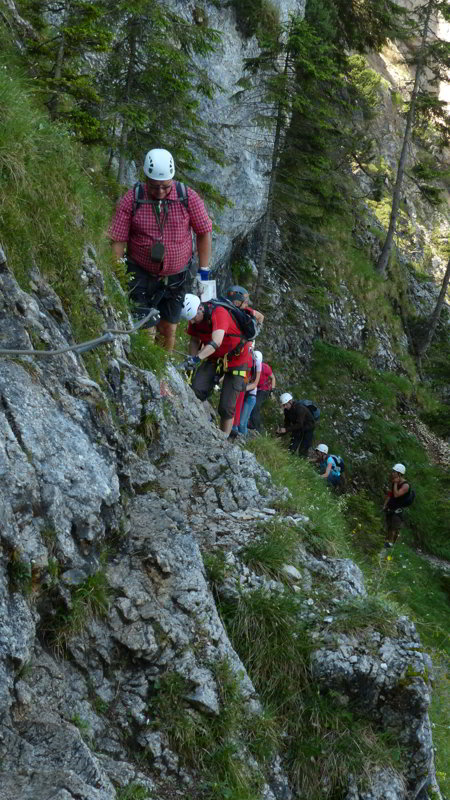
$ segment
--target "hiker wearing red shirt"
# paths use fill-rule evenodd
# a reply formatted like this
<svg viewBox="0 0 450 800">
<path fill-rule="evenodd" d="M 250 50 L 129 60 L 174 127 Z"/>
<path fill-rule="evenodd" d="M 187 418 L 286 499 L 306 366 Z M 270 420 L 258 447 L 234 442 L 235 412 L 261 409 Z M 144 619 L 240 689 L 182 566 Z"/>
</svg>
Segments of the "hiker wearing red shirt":
<svg viewBox="0 0 450 800">
<path fill-rule="evenodd" d="M 196 235 L 199 267 L 206 270 L 210 264 L 212 223 L 205 209 L 203 201 L 195 191 L 174 180 L 175 166 L 171 154 L 166 150 L 159 148 L 148 151 L 144 163 L 145 183 L 138 184 L 121 198 L 109 230 L 115 260 L 123 259 L 126 250 L 126 266 L 131 278 L 130 298 L 136 303 L 136 316 L 141 320 L 152 307 L 158 308 L 161 318 L 157 326 L 159 337 L 164 347 L 170 351 L 174 346 L 177 323 L 180 319 L 192 257 L 192 229 Z"/>
<path fill-rule="evenodd" d="M 225 307 L 215 306 L 209 314 L 208 304 L 197 303 L 191 295 L 186 295 L 185 306 L 189 306 L 189 311 L 183 315 L 190 320 L 187 330 L 190 340 L 189 350 L 190 356 L 182 366 L 186 368 L 198 368 L 192 380 L 192 388 L 198 398 L 203 401 L 207 399 L 217 382 L 223 377 L 222 386 L 218 410 L 221 421 L 220 426 L 222 431 L 229 435 L 231 430 L 238 394 L 245 389 L 249 370 L 249 342 L 242 342 L 242 333 L 229 311 Z M 253 309 L 247 309 L 255 317 Z"/>
<path fill-rule="evenodd" d="M 249 428 L 254 429 L 259 432 L 261 429 L 261 408 L 270 395 L 271 391 L 276 388 L 276 379 L 271 367 L 267 363 L 263 362 L 261 367 L 261 371 L 259 383 L 257 387 L 256 402 L 249 419 Z"/>
</svg>

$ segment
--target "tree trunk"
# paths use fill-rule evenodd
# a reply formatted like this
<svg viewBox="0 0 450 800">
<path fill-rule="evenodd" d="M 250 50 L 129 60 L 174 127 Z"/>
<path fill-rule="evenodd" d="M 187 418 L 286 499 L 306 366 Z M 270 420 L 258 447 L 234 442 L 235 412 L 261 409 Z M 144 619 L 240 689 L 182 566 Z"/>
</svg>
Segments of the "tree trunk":
<svg viewBox="0 0 450 800">
<path fill-rule="evenodd" d="M 419 360 L 425 355 L 434 337 L 444 303 L 450 280 L 450 259 L 449 259 L 439 295 L 436 305 L 430 319 L 429 325 L 425 335 L 420 345 L 416 347 L 416 350 Z"/>
<path fill-rule="evenodd" d="M 416 69 L 413 89 L 410 100 L 410 105 L 407 117 L 405 130 L 396 179 L 393 196 L 391 213 L 387 235 L 380 256 L 376 265 L 376 270 L 381 276 L 385 276 L 391 253 L 400 203 L 403 179 L 407 160 L 408 150 L 411 138 L 420 81 L 425 65 L 425 48 L 428 37 L 430 19 L 433 7 L 434 0 L 429 0 L 427 7 Z"/>
<path fill-rule="evenodd" d="M 137 23 L 135 19 L 131 19 L 128 39 L 129 47 L 129 58 L 127 70 L 127 76 L 124 101 L 127 106 L 131 96 L 134 77 L 136 51 L 136 27 Z M 119 143 L 119 163 L 117 179 L 119 183 L 123 184 L 125 180 L 126 156 L 126 149 L 128 140 L 129 128 L 124 118 L 122 121 L 122 128 Z"/>
<path fill-rule="evenodd" d="M 276 179 L 277 167 L 278 162 L 284 113 L 282 100 L 278 104 L 276 126 L 272 154 L 271 166 L 268 190 L 266 211 L 263 225 L 261 255 L 259 263 L 257 282 L 254 297 L 256 304 L 260 297 L 261 292 L 266 269 L 269 235 L 271 225 L 273 217 L 273 202 Z M 289 50 L 286 55 L 283 74 L 287 76 L 289 57 Z"/>
</svg>

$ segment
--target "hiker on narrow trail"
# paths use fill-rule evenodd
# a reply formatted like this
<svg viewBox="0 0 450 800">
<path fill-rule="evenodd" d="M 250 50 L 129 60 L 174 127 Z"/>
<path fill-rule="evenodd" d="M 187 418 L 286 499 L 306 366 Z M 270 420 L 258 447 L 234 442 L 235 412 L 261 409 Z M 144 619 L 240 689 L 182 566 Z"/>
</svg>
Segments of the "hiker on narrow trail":
<svg viewBox="0 0 450 800">
<path fill-rule="evenodd" d="M 156 148 L 147 153 L 144 163 L 145 183 L 138 183 L 121 198 L 109 229 L 114 259 L 120 261 L 125 258 L 126 269 L 131 279 L 130 297 L 136 305 L 136 317 L 141 320 L 153 306 L 160 311 L 160 320 L 157 326 L 158 337 L 162 345 L 169 351 L 173 350 L 177 326 L 180 317 L 193 256 L 192 241 L 192 230 L 196 235 L 196 240 L 200 269 L 208 269 L 210 264 L 212 223 L 206 211 L 203 201 L 195 191 L 178 181 L 174 181 L 175 167 L 173 157 L 167 150 Z"/>
<path fill-rule="evenodd" d="M 389 548 L 393 546 L 398 539 L 399 534 L 403 521 L 403 511 L 407 507 L 414 501 L 415 493 L 406 479 L 405 481 L 406 467 L 401 463 L 395 463 L 392 469 L 389 485 L 386 491 L 385 499 L 383 509 L 385 515 L 386 533 L 385 547 Z"/>
<path fill-rule="evenodd" d="M 294 400 L 292 394 L 285 392 L 280 397 L 280 401 L 284 414 L 284 425 L 276 430 L 277 435 L 282 436 L 289 434 L 291 438 L 289 449 L 292 453 L 296 453 L 300 456 L 306 456 L 312 443 L 315 425 L 315 421 L 312 413 L 302 402 Z"/>
<path fill-rule="evenodd" d="M 241 310 L 224 298 L 203 303 L 199 303 L 195 315 L 190 317 L 187 333 L 190 337 L 189 351 L 190 355 L 179 367 L 186 370 L 196 370 L 192 380 L 192 388 L 198 398 L 203 401 L 207 399 L 215 386 L 223 376 L 218 411 L 221 421 L 220 426 L 222 431 L 229 435 L 231 431 L 235 412 L 237 398 L 240 392 L 245 390 L 249 371 L 249 355 L 250 341 L 256 330 L 253 319 L 255 315 L 252 309 Z M 192 314 L 194 307 L 193 296 L 186 294 L 185 303 L 190 305 Z M 246 324 L 248 329 L 244 330 Z"/>
<path fill-rule="evenodd" d="M 342 478 L 342 474 L 344 470 L 344 464 L 343 459 L 339 456 L 333 455 L 329 455 L 329 447 L 325 444 L 321 443 L 315 448 L 316 458 L 316 462 L 318 465 L 320 474 L 319 477 L 325 479 L 332 487 L 337 487 L 341 484 Z"/>
</svg>

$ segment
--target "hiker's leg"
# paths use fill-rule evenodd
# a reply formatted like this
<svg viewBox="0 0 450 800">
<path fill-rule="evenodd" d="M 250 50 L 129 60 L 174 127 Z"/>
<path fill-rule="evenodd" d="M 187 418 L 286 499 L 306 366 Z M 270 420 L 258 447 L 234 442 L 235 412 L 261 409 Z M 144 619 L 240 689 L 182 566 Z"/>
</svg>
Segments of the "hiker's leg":
<svg viewBox="0 0 450 800">
<path fill-rule="evenodd" d="M 164 289 L 164 293 L 159 302 L 158 307 L 161 315 L 161 319 L 157 326 L 158 333 L 157 340 L 167 351 L 172 352 L 175 342 L 177 325 L 180 320 L 185 294 L 185 286 L 187 278 L 187 271 L 169 277 L 167 286 Z"/>
<path fill-rule="evenodd" d="M 234 375 L 230 372 L 226 372 L 224 376 L 218 409 L 219 415 L 221 419 L 220 426 L 221 430 L 228 434 L 230 433 L 232 427 L 235 411 L 237 399 L 240 392 L 245 390 L 245 378 L 238 375 Z"/>
<path fill-rule="evenodd" d="M 392 545 L 394 541 L 394 527 L 395 523 L 394 521 L 395 515 L 389 510 L 385 510 L 386 528 L 386 541 Z"/>
<path fill-rule="evenodd" d="M 161 297 L 160 285 L 158 279 L 154 277 L 140 267 L 132 261 L 127 260 L 127 271 L 130 281 L 129 296 L 133 306 L 132 311 L 132 315 L 135 320 L 139 320 L 145 317 L 152 307 L 159 308 L 158 303 Z M 148 324 L 143 328 L 151 330 Z"/>
<path fill-rule="evenodd" d="M 296 432 L 291 435 L 291 439 L 289 447 L 289 451 L 293 453 L 297 453 L 302 444 L 303 434 L 302 432 Z"/>
<path fill-rule="evenodd" d="M 153 344 L 155 343 L 157 330 L 155 326 L 153 326 L 148 328 L 144 327 L 143 329 L 148 337 L 148 340 Z"/>
<path fill-rule="evenodd" d="M 309 449 L 312 444 L 313 438 L 313 430 L 308 431 L 304 431 L 302 441 L 299 450 L 299 455 L 306 457 Z"/>
<path fill-rule="evenodd" d="M 157 333 L 156 342 L 170 352 L 173 350 L 175 343 L 177 324 L 172 323 L 165 320 L 161 319 L 157 326 Z"/>
<path fill-rule="evenodd" d="M 394 514 L 393 516 L 391 534 L 392 537 L 391 540 L 394 545 L 397 542 L 402 524 L 402 518 L 401 514 Z"/>
<path fill-rule="evenodd" d="M 233 421 L 233 427 L 239 427 L 242 410 L 245 398 L 245 392 L 241 391 L 239 394 L 236 402 L 236 406 Z"/>
<path fill-rule="evenodd" d="M 256 401 L 256 395 L 246 393 L 242 410 L 241 411 L 240 420 L 238 429 L 241 434 L 246 435 L 248 431 L 248 421 L 251 413 L 255 405 Z"/>
<path fill-rule="evenodd" d="M 205 401 L 213 389 L 216 375 L 216 363 L 213 361 L 204 360 L 196 371 L 192 380 L 192 389 L 199 400 Z"/>
<path fill-rule="evenodd" d="M 269 393 L 264 390 L 258 390 L 256 397 L 256 403 L 251 413 L 249 421 L 255 430 L 260 431 L 261 427 L 261 410 L 262 406 L 267 398 Z"/>
</svg>

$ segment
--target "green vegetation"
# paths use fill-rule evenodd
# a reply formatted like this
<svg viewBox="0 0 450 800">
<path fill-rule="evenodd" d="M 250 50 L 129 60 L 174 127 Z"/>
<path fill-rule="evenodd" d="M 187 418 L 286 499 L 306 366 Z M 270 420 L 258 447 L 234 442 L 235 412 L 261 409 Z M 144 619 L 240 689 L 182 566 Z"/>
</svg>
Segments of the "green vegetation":
<svg viewBox="0 0 450 800">
<path fill-rule="evenodd" d="M 35 263 L 60 298 L 72 324 L 75 340 L 80 341 L 93 338 L 103 332 L 103 319 L 88 299 L 80 274 L 84 249 L 86 245 L 86 230 L 89 230 L 89 240 L 95 247 L 103 273 L 109 278 L 105 285 L 105 292 L 113 282 L 104 235 L 111 211 L 111 200 L 97 192 L 93 179 L 83 165 L 84 155 L 63 126 L 50 122 L 46 114 L 33 104 L 27 82 L 9 59 L 3 55 L 0 59 L 0 112 L 3 122 L 0 132 L 0 172 L 2 180 L 2 192 L 0 202 L 0 219 L 2 230 L 2 243 L 6 251 L 9 265 L 22 288 L 28 289 L 32 267 Z"/>
<path fill-rule="evenodd" d="M 280 30 L 280 17 L 279 10 L 275 4 L 270 0 L 230 0 L 235 11 L 237 23 L 240 30 L 244 36 L 249 37 L 256 35 L 261 45 L 276 38 Z"/>
<path fill-rule="evenodd" d="M 448 478 L 442 470 L 430 463 L 428 454 L 417 438 L 406 430 L 404 423 L 411 407 L 426 407 L 430 398 L 424 390 L 419 393 L 415 382 L 406 376 L 373 370 L 365 354 L 353 351 L 347 351 L 319 341 L 315 344 L 313 361 L 309 379 L 324 408 L 320 423 L 321 438 L 333 448 L 342 449 L 342 444 L 335 441 L 334 423 L 344 430 L 343 413 L 349 410 L 336 403 L 336 397 L 355 397 L 368 404 L 370 419 L 364 421 L 363 432 L 352 441 L 352 451 L 366 455 L 355 464 L 348 464 L 352 479 L 364 493 L 362 500 L 353 498 L 349 500 L 349 514 L 354 517 L 355 504 L 366 505 L 360 522 L 366 524 L 369 518 L 368 538 L 363 546 L 367 547 L 369 538 L 376 539 L 375 518 L 383 502 L 383 491 L 393 463 L 400 461 L 407 466 L 407 476 L 416 492 L 416 501 L 407 512 L 408 524 L 414 533 L 416 543 L 438 556 L 450 558 L 450 547 L 446 533 L 449 509 Z M 305 393 L 305 383 L 297 390 Z M 346 452 L 338 452 L 345 458 Z"/>
<path fill-rule="evenodd" d="M 78 586 L 71 588 L 71 602 L 69 608 L 60 607 L 55 614 L 51 614 L 43 617 L 40 628 L 42 634 L 52 647 L 57 655 L 64 656 L 69 642 L 73 637 L 80 634 L 93 617 L 103 617 L 107 615 L 109 606 L 110 591 L 104 570 L 99 570 Z"/>
<path fill-rule="evenodd" d="M 163 376 L 168 357 L 167 351 L 152 340 L 149 334 L 146 330 L 140 330 L 130 336 L 130 350 L 129 359 L 131 363 L 140 368 L 152 371 L 159 377 Z"/>
<path fill-rule="evenodd" d="M 204 552 L 203 557 L 204 564 L 208 577 L 209 581 L 213 588 L 224 581 L 228 570 L 228 566 L 225 558 L 225 554 L 221 549 L 213 552 Z"/>
<path fill-rule="evenodd" d="M 180 177 L 186 170 L 195 171 L 196 161 L 191 146 L 222 163 L 223 156 L 201 126 L 197 112 L 200 97 L 212 97 L 215 91 L 214 83 L 193 57 L 207 55 L 220 43 L 218 32 L 211 29 L 204 18 L 201 25 L 189 22 L 157 0 L 45 0 L 17 0 L 18 12 L 33 25 L 36 37 L 26 36 L 23 45 L 24 59 L 31 68 L 33 77 L 32 91 L 47 108 L 52 120 L 64 123 L 70 133 L 86 145 L 100 144 L 109 149 L 109 158 L 103 162 L 105 182 L 111 181 L 114 156 L 118 157 L 117 180 L 124 184 L 126 160 L 141 163 L 149 141 L 157 128 L 160 141 L 164 141 L 174 154 Z M 225 202 L 219 192 L 203 181 L 202 186 L 214 201 Z"/>
<path fill-rule="evenodd" d="M 147 789 L 143 786 L 135 782 L 129 784 L 124 788 L 118 789 L 116 794 L 117 800 L 145 800 L 151 797 Z"/>
<path fill-rule="evenodd" d="M 369 773 L 371 766 L 380 762 L 393 765 L 399 757 L 399 750 L 354 709 L 341 703 L 334 693 L 319 688 L 309 673 L 309 654 L 312 646 L 308 636 L 307 625 L 301 621 L 299 598 L 290 592 L 270 593 L 259 590 L 242 595 L 237 602 L 221 602 L 221 611 L 231 639 L 274 722 L 283 734 L 279 744 L 285 758 L 292 783 L 301 797 L 313 797 L 318 800 L 345 790 L 350 772 L 362 777 Z M 322 775 L 327 775 L 327 786 L 322 781 Z M 370 625 L 373 620 L 369 620 L 363 623 Z"/>
<path fill-rule="evenodd" d="M 13 549 L 10 554 L 7 567 L 10 591 L 15 592 L 19 592 L 26 596 L 32 593 L 32 571 L 31 564 L 28 560 L 24 560 L 23 556 L 18 549 Z"/>
<path fill-rule="evenodd" d="M 282 564 L 295 562 L 299 543 L 318 556 L 355 557 L 364 570 L 370 596 L 341 605 L 334 615 L 334 631 L 393 631 L 400 610 L 412 616 L 438 668 L 432 709 L 438 773 L 443 791 L 450 792 L 448 728 L 449 581 L 413 551 L 416 546 L 448 559 L 448 480 L 405 424 L 413 408 L 441 435 L 448 435 L 449 407 L 436 397 L 449 379 L 450 352 L 445 319 L 422 367 L 429 388 L 421 386 L 413 357 L 404 353 L 405 318 L 414 337 L 428 320 L 415 318 L 406 294 L 411 271 L 419 280 L 427 280 L 433 253 L 445 251 L 437 231 L 422 263 L 415 263 L 417 244 L 408 208 L 400 208 L 397 240 L 412 261 L 394 263 L 387 282 L 374 273 L 373 253 L 353 235 L 364 213 L 361 198 L 385 228 L 392 204 L 386 185 L 394 175 L 372 140 L 370 123 L 389 90 L 362 55 L 397 34 L 402 13 L 392 3 L 307 0 L 305 20 L 296 19 L 282 32 L 276 7 L 268 0 L 231 0 L 244 35 L 256 35 L 263 48 L 259 57 L 251 60 L 238 86 L 262 127 L 284 131 L 282 150 L 273 152 L 276 169 L 274 215 L 283 230 L 283 259 L 269 242 L 272 269 L 280 278 L 280 290 L 291 302 L 283 321 L 294 328 L 299 322 L 294 300 L 307 301 L 319 314 L 323 339 L 327 340 L 328 308 L 335 294 L 349 312 L 352 297 L 368 322 L 364 353 L 349 351 L 316 339 L 310 375 L 294 374 L 293 394 L 317 396 L 322 409 L 319 434 L 349 464 L 350 493 L 339 497 L 331 492 L 310 464 L 291 457 L 281 442 L 262 436 L 247 445 L 291 495 L 278 504 L 282 511 L 305 514 L 310 520 L 301 529 L 273 522 L 239 554 L 252 570 L 280 579 Z M 220 40 L 197 5 L 192 26 L 155 0 L 63 0 L 17 0 L 18 11 L 34 25 L 40 39 L 27 41 L 23 55 L 8 53 L 9 32 L 0 19 L 0 115 L 1 240 L 19 285 L 28 290 L 35 264 L 57 293 L 70 319 L 76 342 L 102 333 L 103 318 L 92 303 L 79 274 L 87 241 L 95 248 L 108 302 L 124 315 L 128 312 L 125 272 L 111 264 L 106 232 L 113 201 L 120 194 L 126 161 L 134 157 L 139 164 L 155 129 L 174 153 L 181 178 L 194 171 L 200 152 L 222 164 L 222 156 L 197 118 L 199 97 L 212 97 L 214 86 L 192 57 L 208 55 Z M 248 714 L 237 678 L 226 663 L 216 668 L 221 715 L 208 719 L 188 702 L 193 686 L 171 672 L 154 682 L 150 725 L 165 732 L 184 765 L 199 771 L 201 800 L 258 800 L 267 761 L 281 750 L 299 796 L 317 799 L 342 796 L 350 771 L 365 778 L 372 766 L 397 764 L 399 749 L 343 698 L 313 684 L 309 670 L 310 638 L 307 624 L 301 620 L 299 596 L 287 590 L 274 595 L 256 591 L 220 606 L 232 640 L 262 698 L 263 714 Z M 65 655 L 71 637 L 81 633 L 90 618 L 107 614 L 110 593 L 103 570 L 71 590 L 70 602 L 47 613 L 61 571 L 56 557 L 56 531 L 40 532 L 50 556 L 47 583 L 40 585 L 43 612 L 40 633 L 59 655 Z M 404 461 L 418 499 L 407 515 L 407 527 L 392 554 L 381 554 L 383 485 L 395 460 Z M 432 204 L 440 200 L 436 177 L 449 184 L 448 171 L 437 167 L 428 153 L 448 144 L 448 131 L 437 123 L 436 108 L 429 99 L 420 105 L 414 136 L 421 153 L 411 175 Z M 142 331 L 131 337 L 130 362 L 162 377 L 168 356 Z M 374 370 L 370 360 L 377 346 L 372 329 L 381 324 L 390 335 L 403 369 L 402 375 Z M 8 554 L 8 587 L 29 597 L 37 587 L 30 566 L 16 549 Z M 158 435 L 158 421 L 148 413 L 142 418 L 134 446 L 141 455 Z M 204 556 L 212 588 L 224 580 L 230 569 L 221 550 Z M 370 415 L 354 438 L 346 420 L 354 398 L 364 403 Z M 107 359 L 105 351 L 84 356 L 91 376 L 101 382 Z M 136 782 L 118 791 L 118 800 L 142 800 L 149 792 Z M 188 180 L 219 207 L 225 202 L 218 188 Z M 235 258 L 233 279 L 247 283 L 251 277 L 247 260 Z M 350 176 L 363 172 L 370 188 L 364 199 Z M 323 604 L 331 587 L 325 582 L 315 590 L 316 603 Z M 92 705 L 98 713 L 108 713 L 109 706 L 96 697 Z M 185 350 L 184 323 L 178 330 L 177 349 Z M 347 441 L 361 458 L 352 462 L 344 448 Z M 372 223 L 373 239 L 382 241 L 383 230 Z M 35 348 L 45 346 L 35 332 L 30 332 Z M 87 724 L 75 714 L 72 721 L 82 730 Z M 391 91 L 392 104 L 400 106 L 404 101 Z M 104 57 L 86 59 L 86 54 L 98 52 Z M 99 148 L 108 143 L 109 157 Z"/>
<path fill-rule="evenodd" d="M 83 739 L 87 741 L 91 740 L 92 736 L 89 723 L 86 719 L 81 718 L 79 714 L 74 714 L 71 719 L 71 721 L 78 729 Z"/>
<path fill-rule="evenodd" d="M 378 595 L 365 598 L 352 599 L 346 602 L 340 603 L 337 613 L 337 618 L 333 624 L 333 631 L 338 631 L 348 634 L 366 629 L 375 630 L 386 636 L 395 635 L 396 629 L 395 623 L 401 612 L 400 606 Z"/>
<path fill-rule="evenodd" d="M 293 459 L 291 455 L 283 446 L 280 441 L 267 437 L 258 437 L 249 441 L 247 446 L 271 473 L 275 484 L 289 488 L 291 497 L 278 503 L 280 508 L 290 513 L 300 513 L 306 515 L 310 521 L 301 537 L 314 552 L 343 557 L 348 556 L 350 551 L 347 541 L 347 531 L 340 512 L 340 501 L 336 501 L 336 496 L 330 492 L 324 481 L 320 480 L 316 471 L 312 466 L 301 459 Z"/>
<path fill-rule="evenodd" d="M 281 523 L 275 522 L 262 525 L 262 535 L 248 543 L 239 553 L 240 558 L 253 572 L 263 573 L 278 579 L 283 577 L 282 568 L 285 563 L 291 564 L 295 559 L 295 555 L 299 540 L 299 532 L 297 528 Z"/>
<path fill-rule="evenodd" d="M 309 549 L 345 556 L 351 554 L 364 570 L 368 597 L 341 604 L 334 614 L 333 630 L 346 632 L 376 629 L 387 636 L 395 632 L 395 619 L 403 613 L 414 620 L 424 646 L 432 656 L 436 668 L 431 715 L 441 790 L 445 793 L 450 789 L 448 769 L 449 742 L 447 720 L 450 708 L 448 673 L 450 654 L 450 580 L 411 549 L 418 534 L 410 522 L 393 551 L 382 550 L 383 537 L 380 507 L 362 481 L 362 487 L 337 499 L 326 487 L 322 487 L 333 508 L 327 516 L 328 506 L 321 495 L 312 497 L 316 475 L 310 465 L 292 457 L 278 441 L 263 435 L 247 443 L 262 464 L 271 471 L 274 482 L 290 487 L 293 497 L 289 502 L 289 510 L 305 513 L 313 520 L 314 505 L 319 512 L 313 539 L 308 526 L 298 532 L 299 541 Z M 296 596 L 274 597 L 258 593 L 241 598 L 237 604 L 222 602 L 222 613 L 234 644 L 270 709 L 272 697 L 283 691 L 285 681 L 289 682 L 289 647 L 282 642 L 284 625 L 289 616 L 289 605 L 295 608 Z M 330 693 L 325 699 L 315 694 L 314 700 L 320 701 L 320 712 L 309 704 L 307 627 L 298 637 L 303 666 L 301 699 L 322 731 L 317 741 L 329 740 L 320 726 L 331 725 L 335 736 L 339 730 L 343 735 L 338 759 L 343 779 L 354 766 L 356 774 L 364 774 L 364 768 L 351 763 L 359 747 L 352 740 L 358 729 L 364 741 L 366 766 L 377 763 L 386 745 L 394 762 L 400 755 L 395 745 L 367 728 L 365 721 L 347 707 L 343 717 L 339 700 Z M 334 377 L 333 390 L 339 392 L 339 379 L 349 393 L 353 390 L 352 382 L 359 377 L 370 392 L 370 380 L 377 380 L 368 372 L 365 360 L 359 353 L 338 354 L 332 372 L 326 363 L 322 372 Z M 275 575 L 274 559 L 283 537 L 278 525 L 268 525 L 261 538 L 250 545 L 251 568 Z M 306 748 L 310 744 L 296 734 L 299 750 L 298 763 L 309 763 L 305 756 L 313 754 L 321 766 L 329 750 L 316 754 L 313 737 L 311 754 Z M 319 798 L 321 789 L 312 782 L 315 778 L 302 771 L 302 786 L 305 796 Z M 378 385 L 374 390 L 386 399 L 397 385 L 396 377 L 383 374 L 387 381 L 382 393 Z M 339 785 L 339 777 L 332 754 L 328 753 L 331 761 L 324 769 Z M 436 530 L 436 542 L 444 546 L 446 526 L 441 517 L 442 530 Z M 424 457 L 418 475 L 428 482 L 427 463 Z M 430 505 L 425 513 L 421 510 L 414 524 L 422 525 L 422 514 L 434 514 Z M 428 466 L 442 490 L 442 474 Z M 360 467 L 353 466 L 352 480 L 358 482 Z M 328 524 L 326 537 L 321 527 L 322 512 Z M 284 731 L 290 723 L 284 716 L 280 726 Z M 323 587 L 316 602 L 321 603 L 320 597 L 327 589 Z M 321 419 L 320 426 L 327 426 L 327 421 Z M 241 554 L 247 560 L 247 547 Z M 327 389 L 326 385 L 321 388 L 321 397 Z M 215 580 L 222 580 L 218 569 Z M 408 513 L 413 518 L 413 506 Z M 391 463 L 383 466 L 384 473 Z"/>
<path fill-rule="evenodd" d="M 258 800 L 263 778 L 260 768 L 248 756 L 256 757 L 262 767 L 275 752 L 278 741 L 278 732 L 270 714 L 255 715 L 246 709 L 240 686 L 240 679 L 234 674 L 226 661 L 216 666 L 215 673 L 220 703 L 220 716 L 209 718 L 199 713 L 189 705 L 187 698 L 192 690 L 187 681 L 175 673 L 168 673 L 155 682 L 155 692 L 150 705 L 151 725 L 167 734 L 171 747 L 179 754 L 184 765 L 195 768 L 201 776 L 199 788 L 201 800 Z"/>
</svg>

